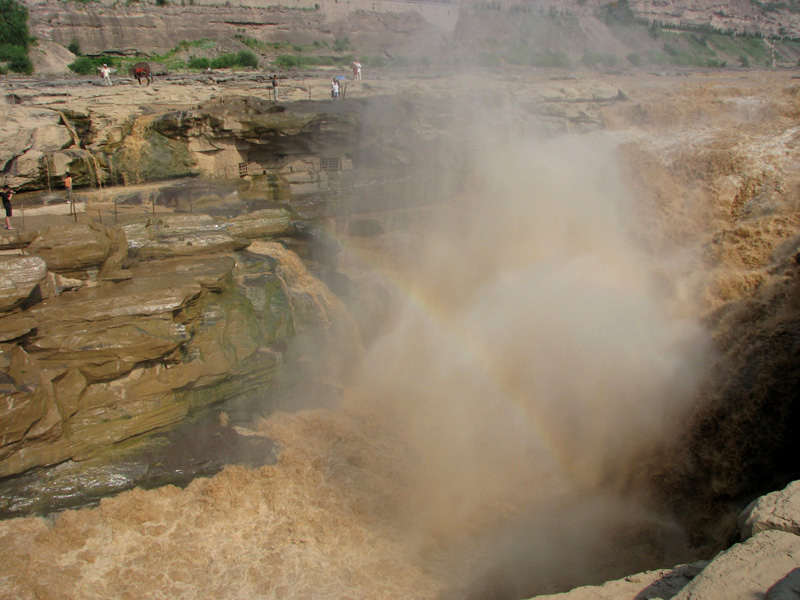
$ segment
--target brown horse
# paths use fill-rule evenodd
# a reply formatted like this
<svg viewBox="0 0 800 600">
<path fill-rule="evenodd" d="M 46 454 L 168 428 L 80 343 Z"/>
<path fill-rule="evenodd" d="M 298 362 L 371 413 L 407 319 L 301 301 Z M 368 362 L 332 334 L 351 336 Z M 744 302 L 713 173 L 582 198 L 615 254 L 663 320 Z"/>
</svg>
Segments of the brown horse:
<svg viewBox="0 0 800 600">
<path fill-rule="evenodd" d="M 144 62 L 140 62 L 133 65 L 130 70 L 131 75 L 136 78 L 139 84 L 142 84 L 143 80 L 147 82 L 147 86 L 152 82 L 153 78 L 150 68 L 148 63 Z"/>
</svg>

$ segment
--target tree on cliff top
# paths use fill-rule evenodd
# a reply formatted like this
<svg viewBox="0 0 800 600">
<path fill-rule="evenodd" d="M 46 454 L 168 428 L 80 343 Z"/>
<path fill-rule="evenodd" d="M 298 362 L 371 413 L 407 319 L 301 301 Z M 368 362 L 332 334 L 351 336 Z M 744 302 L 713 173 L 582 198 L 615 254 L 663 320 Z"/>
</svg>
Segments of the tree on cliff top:
<svg viewBox="0 0 800 600">
<path fill-rule="evenodd" d="M 31 40 L 27 23 L 28 15 L 28 8 L 16 0 L 0 0 L 0 45 L 8 45 L 17 46 L 27 49 Z"/>
</svg>

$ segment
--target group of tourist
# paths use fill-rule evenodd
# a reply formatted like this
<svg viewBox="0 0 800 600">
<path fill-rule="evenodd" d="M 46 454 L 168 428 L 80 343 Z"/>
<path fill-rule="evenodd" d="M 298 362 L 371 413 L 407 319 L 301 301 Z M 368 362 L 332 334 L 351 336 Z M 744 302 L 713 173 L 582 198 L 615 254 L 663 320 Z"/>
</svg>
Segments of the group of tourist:
<svg viewBox="0 0 800 600">
<path fill-rule="evenodd" d="M 331 85 L 331 100 L 337 100 L 344 95 L 342 89 L 344 85 L 341 81 L 346 78 L 338 76 L 333 78 Z M 353 81 L 362 81 L 362 67 L 361 63 L 357 61 L 353 61 L 351 64 L 353 71 Z"/>
<path fill-rule="evenodd" d="M 0 193 L 5 211 L 5 229 L 12 230 L 10 219 L 13 213 L 11 198 L 15 193 L 7 183 Z M 339 100 L 342 96 L 340 81 L 344 77 L 334 77 L 331 86 L 331 100 Z M 67 202 L 73 203 L 73 184 L 70 172 L 65 173 L 64 185 L 67 196 Z M 139 68 L 133 73 L 140 85 L 144 79 L 149 83 L 152 79 L 151 71 Z M 104 85 L 113 85 L 110 78 L 111 70 L 106 63 L 98 69 Z M 272 92 L 272 99 L 277 102 L 279 84 L 277 75 L 272 75 L 269 80 Z M 362 81 L 362 66 L 360 62 L 354 60 L 351 64 L 353 71 L 353 80 Z"/>
<path fill-rule="evenodd" d="M 141 63 L 136 65 L 133 74 L 139 83 L 146 81 L 148 86 L 152 80 L 152 76 L 149 67 L 142 67 Z M 332 82 L 331 87 L 331 99 L 335 100 L 343 96 L 340 81 L 344 77 L 335 77 Z M 278 90 L 279 84 L 277 75 L 273 74 L 269 79 L 269 84 L 272 94 L 272 100 L 278 102 Z M 113 85 L 110 78 L 111 70 L 107 64 L 103 64 L 98 70 L 103 80 L 103 85 Z M 353 61 L 351 65 L 353 72 L 353 81 L 362 81 L 362 67 L 361 63 L 357 61 Z"/>
</svg>

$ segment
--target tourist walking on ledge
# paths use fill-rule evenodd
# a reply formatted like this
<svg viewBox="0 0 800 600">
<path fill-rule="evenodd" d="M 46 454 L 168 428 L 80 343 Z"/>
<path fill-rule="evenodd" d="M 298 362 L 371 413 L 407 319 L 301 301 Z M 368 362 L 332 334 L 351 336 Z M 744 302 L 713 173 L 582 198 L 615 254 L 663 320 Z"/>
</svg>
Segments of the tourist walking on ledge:
<svg viewBox="0 0 800 600">
<path fill-rule="evenodd" d="M 100 73 L 103 78 L 103 83 L 108 86 L 113 85 L 110 79 L 110 69 L 107 64 L 103 64 L 99 69 Z"/>
<path fill-rule="evenodd" d="M 331 93 L 331 100 L 334 100 L 339 99 L 339 92 L 340 92 L 338 80 L 334 78 L 332 82 Z"/>
<path fill-rule="evenodd" d="M 64 185 L 67 195 L 67 202 L 72 204 L 73 200 L 73 183 L 71 174 L 68 170 L 65 175 Z"/>
<path fill-rule="evenodd" d="M 3 206 L 5 210 L 5 229 L 9 230 L 13 229 L 10 224 L 10 218 L 12 215 L 12 209 L 11 198 L 15 192 L 14 192 L 7 183 L 3 188 L 2 192 L 0 192 L 0 196 L 2 199 Z"/>
<path fill-rule="evenodd" d="M 277 102 L 278 100 L 278 82 L 277 75 L 273 75 L 271 79 L 272 91 L 273 101 Z"/>
</svg>

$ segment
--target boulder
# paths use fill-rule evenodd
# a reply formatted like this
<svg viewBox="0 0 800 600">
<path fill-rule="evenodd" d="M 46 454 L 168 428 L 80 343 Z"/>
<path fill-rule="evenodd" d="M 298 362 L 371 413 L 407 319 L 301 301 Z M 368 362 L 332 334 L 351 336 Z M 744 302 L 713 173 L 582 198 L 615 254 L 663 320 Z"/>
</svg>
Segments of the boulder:
<svg viewBox="0 0 800 600">
<path fill-rule="evenodd" d="M 234 217 L 228 221 L 227 232 L 233 236 L 251 239 L 275 237 L 284 234 L 289 228 L 292 216 L 290 212 L 282 208 L 260 210 Z"/>
<path fill-rule="evenodd" d="M 65 148 L 72 144 L 72 138 L 68 130 L 63 124 L 61 113 L 55 110 L 35 106 L 15 105 L 7 108 L 4 117 L 4 129 L 3 134 L 0 138 L 0 147 L 3 156 L 12 157 L 19 156 L 34 147 L 43 152 L 57 150 Z"/>
<path fill-rule="evenodd" d="M 800 481 L 795 481 L 782 490 L 762 496 L 745 509 L 739 519 L 740 533 L 745 542 L 735 544 L 709 561 L 702 561 L 668 570 L 651 571 L 630 576 L 598 586 L 584 586 L 565 593 L 536 597 L 551 600 L 618 600 L 671 598 L 675 600 L 749 600 L 753 598 L 765 598 L 769 600 L 788 600 L 797 598 L 800 590 Z"/>
<path fill-rule="evenodd" d="M 8 230 L 0 229 L 0 250 L 20 249 L 25 248 L 36 238 L 38 232 L 34 231 L 20 230 Z"/>
<path fill-rule="evenodd" d="M 0 318 L 0 342 L 5 342 L 15 340 L 32 331 L 38 325 L 34 317 L 20 313 Z"/>
<path fill-rule="evenodd" d="M 581 586 L 568 592 L 536 596 L 537 600 L 652 600 L 671 598 L 682 589 L 707 565 L 709 561 L 699 561 L 691 564 L 677 566 L 673 569 L 659 569 L 636 574 L 617 580 L 610 581 L 598 586 Z"/>
<path fill-rule="evenodd" d="M 188 215 L 164 215 L 138 223 L 122 226 L 129 244 L 132 257 L 141 260 L 157 260 L 173 257 L 190 256 L 199 254 L 240 250 L 245 248 L 250 243 L 240 238 L 234 238 L 225 231 L 225 227 L 208 215 L 192 214 Z"/>
<path fill-rule="evenodd" d="M 97 223 L 75 224 L 59 225 L 50 227 L 43 232 L 30 244 L 28 251 L 41 257 L 46 261 L 48 270 L 70 277 L 82 279 L 94 279 L 104 266 L 109 256 L 113 257 L 108 269 L 120 268 L 123 255 L 127 254 L 127 243 L 122 232 Z"/>
<path fill-rule="evenodd" d="M 47 266 L 45 261 L 41 256 L 0 256 L 0 314 L 17 309 L 21 303 L 29 297 L 47 277 Z"/>
<path fill-rule="evenodd" d="M 46 189 L 48 185 L 48 178 L 53 167 L 45 157 L 50 153 L 65 149 L 74 144 L 74 139 L 68 128 L 64 125 L 63 116 L 60 111 L 27 106 L 16 105 L 8 109 L 4 121 L 4 130 L 0 140 L 1 155 L 9 158 L 8 162 L 0 162 L 4 167 L 7 182 L 17 190 L 36 189 Z"/>
<path fill-rule="evenodd" d="M 38 39 L 36 45 L 29 48 L 29 56 L 33 64 L 35 73 L 42 75 L 58 74 L 62 73 L 69 72 L 68 65 L 74 61 L 77 56 L 60 44 L 54 42 Z"/>
<path fill-rule="evenodd" d="M 748 506 L 742 513 L 739 519 L 739 529 L 741 538 L 745 540 L 763 531 L 770 530 L 778 530 L 800 535 L 800 481 L 795 481 L 786 486 L 783 490 L 778 491 L 762 496 Z"/>
<path fill-rule="evenodd" d="M 797 582 L 797 576 L 800 563 L 800 537 L 794 534 L 776 530 L 772 530 L 759 533 L 721 553 L 695 578 L 679 593 L 672 600 L 750 600 L 754 598 L 777 597 L 769 592 L 776 587 Z"/>
</svg>

